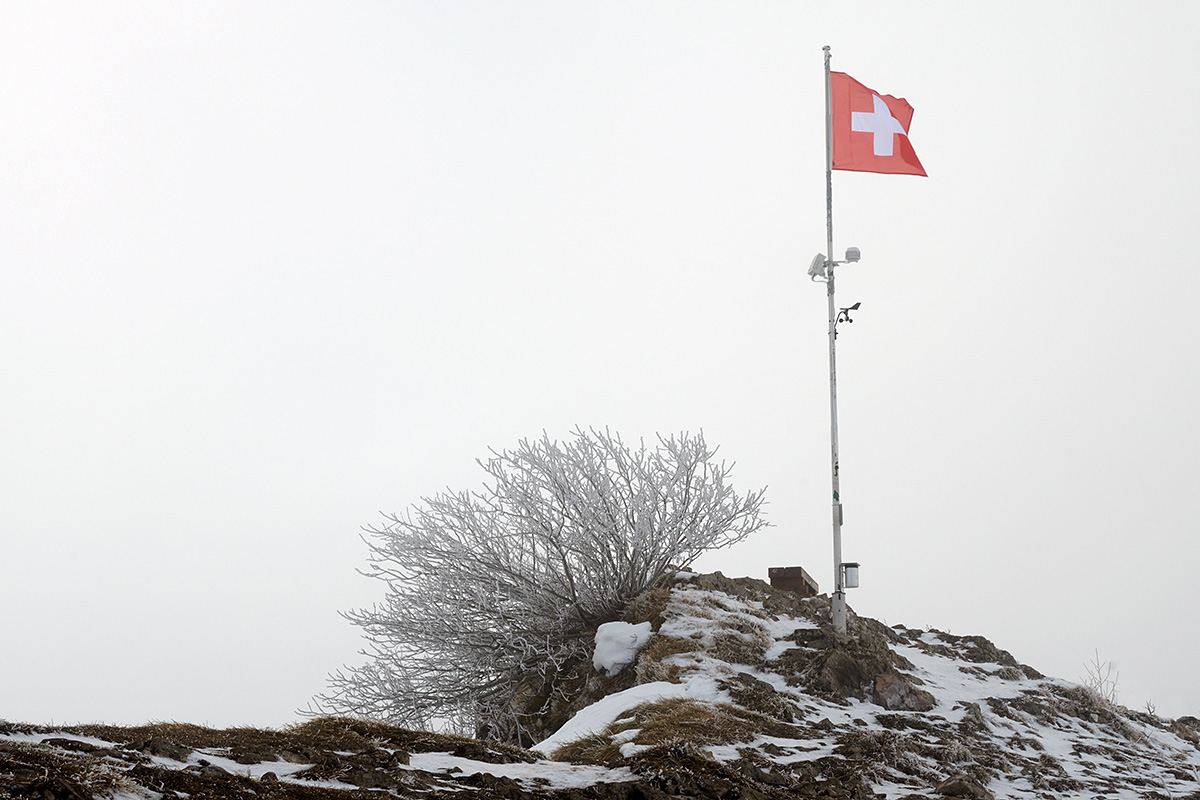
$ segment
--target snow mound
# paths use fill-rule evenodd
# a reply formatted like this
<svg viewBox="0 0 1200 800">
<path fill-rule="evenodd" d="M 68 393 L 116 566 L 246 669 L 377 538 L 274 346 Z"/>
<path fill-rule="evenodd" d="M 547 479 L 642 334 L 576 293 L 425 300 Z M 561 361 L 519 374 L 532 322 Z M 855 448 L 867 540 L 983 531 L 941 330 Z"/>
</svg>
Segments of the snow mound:
<svg viewBox="0 0 1200 800">
<path fill-rule="evenodd" d="M 593 659 L 593 665 L 595 669 L 611 677 L 616 675 L 626 666 L 633 662 L 652 634 L 652 627 L 650 623 L 633 624 L 621 621 L 600 624 L 595 635 L 595 649 Z"/>
<path fill-rule="evenodd" d="M 586 737 L 601 733 L 616 720 L 637 706 L 669 698 L 688 696 L 688 688 L 681 685 L 664 682 L 636 685 L 630 689 L 607 696 L 576 714 L 554 735 L 535 745 L 530 749 L 550 756 L 562 746 Z"/>
</svg>

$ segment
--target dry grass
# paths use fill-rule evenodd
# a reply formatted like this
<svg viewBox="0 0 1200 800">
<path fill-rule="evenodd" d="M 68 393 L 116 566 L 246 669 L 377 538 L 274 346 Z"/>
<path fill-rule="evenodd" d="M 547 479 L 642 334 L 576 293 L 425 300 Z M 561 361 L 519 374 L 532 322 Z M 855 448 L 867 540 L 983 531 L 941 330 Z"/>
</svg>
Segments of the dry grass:
<svg viewBox="0 0 1200 800">
<path fill-rule="evenodd" d="M 785 738 L 799 738 L 804 735 L 799 728 L 764 715 L 725 703 L 710 703 L 687 698 L 670 698 L 636 706 L 601 732 L 560 747 L 553 755 L 553 759 L 612 765 L 624 762 L 620 749 L 622 743 L 630 742 L 642 748 L 659 749 L 679 744 L 694 748 L 751 742 L 766 736 Z"/>
<path fill-rule="evenodd" d="M 786 738 L 799 738 L 799 728 L 763 715 L 725 703 L 708 703 L 686 698 L 670 698 L 638 706 L 631 710 L 630 715 L 613 724 L 624 724 L 629 729 L 631 719 L 638 732 L 633 740 L 637 745 L 654 746 L 680 741 L 700 746 L 749 742 L 764 736 L 776 736 Z"/>
<path fill-rule="evenodd" d="M 1023 680 L 1027 677 L 1023 671 L 1015 667 L 1008 666 L 1004 666 L 994 674 L 1000 679 L 1010 681 L 1018 681 Z"/>
<path fill-rule="evenodd" d="M 759 630 L 747 632 L 732 630 L 722 631 L 712 636 L 711 654 L 715 659 L 731 664 L 739 664 L 758 667 L 765 665 L 765 654 L 774 641 L 764 627 L 759 626 Z"/>
<path fill-rule="evenodd" d="M 691 617 L 697 619 L 716 621 L 718 615 L 713 613 L 711 604 L 704 604 L 698 603 L 688 598 L 677 597 L 672 597 L 668 610 L 669 614 L 674 617 Z"/>
<path fill-rule="evenodd" d="M 713 592 L 708 592 L 701 597 L 698 604 L 693 601 L 693 605 L 697 605 L 714 609 L 728 613 L 735 613 L 741 609 L 721 597 L 719 593 Z"/>
<path fill-rule="evenodd" d="M 316 720 L 280 730 L 245 728 L 213 729 L 195 725 L 171 722 L 129 727 L 86 725 L 63 728 L 62 732 L 93 737 L 138 748 L 140 744 L 154 740 L 162 740 L 189 750 L 219 750 L 250 749 L 266 751 L 303 750 L 332 747 L 348 751 L 359 751 L 376 747 L 379 743 L 396 737 L 388 735 L 387 727 L 376 723 L 338 718 Z"/>
<path fill-rule="evenodd" d="M 550 757 L 554 760 L 608 765 L 613 766 L 618 765 L 625 760 L 620 750 L 620 744 L 614 742 L 611 736 L 604 733 L 599 733 L 587 736 L 558 748 Z"/>
<path fill-rule="evenodd" d="M 306 722 L 288 726 L 281 730 L 248 728 L 213 729 L 191 724 L 164 722 L 132 727 L 86 725 L 56 728 L 59 732 L 94 737 L 121 745 L 137 746 L 151 740 L 164 740 L 191 750 L 226 750 L 254 754 L 256 760 L 307 760 L 312 752 L 324 750 L 363 753 L 382 747 L 420 753 L 450 751 L 463 747 L 478 747 L 477 741 L 467 737 L 398 728 L 381 722 L 343 717 L 318 717 Z M 501 761 L 530 761 L 532 757 L 526 750 L 509 745 L 488 743 L 486 747 Z"/>
<path fill-rule="evenodd" d="M 774 641 L 763 621 L 759 618 L 747 613 L 739 613 L 721 621 L 724 628 L 740 632 L 745 635 L 760 638 L 764 637 L 769 641 Z"/>
<path fill-rule="evenodd" d="M 859 765 L 863 775 L 875 780 L 895 778 L 897 773 L 935 783 L 940 775 L 924 760 L 932 755 L 934 748 L 927 744 L 919 737 L 890 730 L 853 730 L 840 737 L 834 752 Z"/>
<path fill-rule="evenodd" d="M 52 795 L 63 792 L 66 786 L 83 796 L 110 796 L 118 792 L 132 791 L 134 787 L 115 764 L 106 763 L 89 754 L 46 749 L 30 743 L 6 742 L 0 750 L 0 773 L 6 773 L 19 781 L 30 780 L 30 790 L 39 792 L 44 789 Z"/>
<path fill-rule="evenodd" d="M 240 728 L 221 730 L 171 722 L 131 727 L 88 725 L 53 727 L 16 725 L 0 721 L 0 732 L 43 735 L 41 743 L 0 741 L 0 797 L 95 798 L 116 796 L 221 797 L 269 797 L 275 800 L 317 800 L 334 797 L 344 800 L 368 800 L 379 797 L 378 789 L 407 791 L 438 786 L 442 779 L 402 769 L 412 752 L 447 752 L 465 758 L 494 763 L 533 762 L 537 758 L 521 748 L 491 744 L 468 738 L 400 729 L 382 723 L 328 716 L 279 730 Z M 279 761 L 312 765 L 291 775 L 298 779 L 339 779 L 357 788 L 333 789 L 301 783 L 254 779 L 248 771 L 207 765 L 204 756 L 220 756 L 245 765 Z M 112 746 L 88 742 L 83 736 L 103 740 Z M 191 761 L 172 766 L 169 761 Z"/>
<path fill-rule="evenodd" d="M 675 663 L 665 663 L 671 656 L 688 653 L 696 653 L 701 651 L 701 645 L 697 640 L 655 635 L 650 640 L 639 655 L 636 667 L 637 683 L 645 683 L 657 681 L 665 681 L 678 684 L 685 666 Z"/>
<path fill-rule="evenodd" d="M 947 745 L 938 751 L 938 760 L 945 764 L 958 764 L 970 762 L 974 760 L 974 756 L 971 750 L 964 743 L 957 741 L 950 741 Z"/>
<path fill-rule="evenodd" d="M 784 695 L 780 693 L 770 684 L 743 673 L 726 680 L 718 681 L 719 687 L 729 693 L 732 700 L 739 706 L 773 719 L 788 723 L 794 722 L 798 707 Z"/>
<path fill-rule="evenodd" d="M 639 624 L 645 622 L 650 622 L 653 630 L 657 632 L 667 617 L 667 607 L 671 599 L 671 590 L 667 588 L 654 588 L 643 593 L 634 599 L 625 610 L 622 619 L 633 624 Z"/>
<path fill-rule="evenodd" d="M 1054 705 L 1061 712 L 1080 719 L 1095 722 L 1102 720 L 1108 720 L 1115 713 L 1115 706 L 1096 691 L 1088 687 L 1082 686 L 1074 686 L 1069 688 L 1063 689 L 1056 687 L 1057 701 Z"/>
</svg>

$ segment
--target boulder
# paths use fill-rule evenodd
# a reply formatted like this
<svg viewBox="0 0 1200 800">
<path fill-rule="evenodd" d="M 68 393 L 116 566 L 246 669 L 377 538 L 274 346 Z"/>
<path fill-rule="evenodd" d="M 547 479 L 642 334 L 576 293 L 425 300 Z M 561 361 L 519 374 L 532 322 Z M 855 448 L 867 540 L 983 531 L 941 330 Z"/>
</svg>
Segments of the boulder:
<svg viewBox="0 0 1200 800">
<path fill-rule="evenodd" d="M 934 791 L 945 796 L 967 798 L 974 798 L 978 800 L 992 800 L 993 796 L 987 789 L 976 781 L 963 774 L 956 774 L 945 779 L 935 787 Z"/>
<path fill-rule="evenodd" d="M 894 673 L 884 673 L 876 676 L 874 685 L 873 702 L 890 710 L 917 711 L 929 711 L 937 704 L 932 694 L 927 691 L 916 688 L 901 675 Z"/>
</svg>

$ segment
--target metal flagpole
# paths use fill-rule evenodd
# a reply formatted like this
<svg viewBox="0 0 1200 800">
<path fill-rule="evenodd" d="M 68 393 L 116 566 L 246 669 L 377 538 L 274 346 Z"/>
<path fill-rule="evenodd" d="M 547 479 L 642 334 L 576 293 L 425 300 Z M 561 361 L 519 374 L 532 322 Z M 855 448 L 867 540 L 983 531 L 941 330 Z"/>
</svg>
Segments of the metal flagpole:
<svg viewBox="0 0 1200 800">
<path fill-rule="evenodd" d="M 836 335 L 837 313 L 835 305 L 832 198 L 832 99 L 830 65 L 831 55 L 830 46 L 824 46 L 826 117 L 826 157 L 827 237 L 826 276 L 828 304 L 831 428 L 832 513 L 834 574 L 834 590 L 832 596 L 831 620 L 834 631 L 843 635 L 846 631 L 845 578 L 842 563 L 841 541 L 842 511 L 840 492 L 836 368 Z"/>
</svg>

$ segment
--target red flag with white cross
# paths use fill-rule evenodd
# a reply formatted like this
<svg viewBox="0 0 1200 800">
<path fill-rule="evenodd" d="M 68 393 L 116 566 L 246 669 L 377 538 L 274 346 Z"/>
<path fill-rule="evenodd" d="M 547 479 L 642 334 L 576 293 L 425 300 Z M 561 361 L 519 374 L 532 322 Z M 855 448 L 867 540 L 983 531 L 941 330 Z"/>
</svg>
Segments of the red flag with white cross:
<svg viewBox="0 0 1200 800">
<path fill-rule="evenodd" d="M 906 100 L 888 95 L 881 95 L 844 73 L 831 72 L 832 128 L 832 169 L 840 170 L 927 176 L 907 136 L 914 109 Z"/>
</svg>

